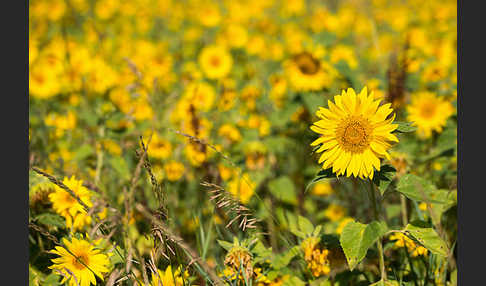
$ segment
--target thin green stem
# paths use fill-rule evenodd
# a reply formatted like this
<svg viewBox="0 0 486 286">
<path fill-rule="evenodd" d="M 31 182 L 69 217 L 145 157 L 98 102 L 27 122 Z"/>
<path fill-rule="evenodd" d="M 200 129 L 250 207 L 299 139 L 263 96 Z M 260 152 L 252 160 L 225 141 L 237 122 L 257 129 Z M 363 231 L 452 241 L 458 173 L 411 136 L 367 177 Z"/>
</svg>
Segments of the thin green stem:
<svg viewBox="0 0 486 286">
<path fill-rule="evenodd" d="M 379 263 L 381 275 L 381 281 L 385 281 L 387 278 L 384 262 L 384 254 L 382 242 L 380 236 L 377 241 L 377 245 L 379 256 Z M 373 207 L 374 217 L 375 215 L 375 220 L 379 221 L 379 213 L 377 207 L 377 203 L 375 193 L 375 189 L 372 180 L 369 180 L 370 186 L 369 190 L 370 198 L 371 203 Z"/>
<path fill-rule="evenodd" d="M 408 215 L 407 210 L 406 197 L 405 199 L 404 195 L 400 195 L 401 206 L 402 222 L 405 227 L 408 223 Z"/>
</svg>

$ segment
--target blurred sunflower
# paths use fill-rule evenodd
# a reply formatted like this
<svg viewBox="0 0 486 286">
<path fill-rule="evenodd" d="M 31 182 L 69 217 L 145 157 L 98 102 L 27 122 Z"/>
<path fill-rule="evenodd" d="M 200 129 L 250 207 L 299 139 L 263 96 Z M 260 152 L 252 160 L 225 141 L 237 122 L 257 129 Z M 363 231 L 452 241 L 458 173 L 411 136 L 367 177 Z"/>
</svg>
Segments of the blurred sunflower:
<svg viewBox="0 0 486 286">
<path fill-rule="evenodd" d="M 320 55 L 324 52 L 321 50 L 314 51 L 316 52 L 303 51 L 296 54 L 290 59 L 286 60 L 283 64 L 290 84 L 296 91 L 317 91 L 330 84 L 334 73 L 330 65 L 320 59 L 319 55 Z"/>
<path fill-rule="evenodd" d="M 231 181 L 229 183 L 228 191 L 240 200 L 243 204 L 247 204 L 251 198 L 254 192 L 255 186 L 254 182 L 251 180 L 248 174 L 245 173 L 241 176 L 239 176 L 235 178 Z"/>
<path fill-rule="evenodd" d="M 163 159 L 168 158 L 172 152 L 172 144 L 158 135 L 157 133 L 154 133 L 148 145 L 148 149 L 150 153 L 150 155 L 154 157 L 154 158 Z M 149 135 L 145 137 L 149 138 Z"/>
<path fill-rule="evenodd" d="M 329 108 L 320 107 L 316 114 L 320 119 L 311 126 L 311 130 L 321 135 L 318 139 L 311 143 L 311 146 L 320 146 L 316 152 L 321 154 L 318 163 L 322 163 L 323 170 L 332 167 L 332 171 L 339 175 L 352 176 L 373 179 L 374 169 L 380 170 L 380 158 L 391 159 L 387 151 L 391 146 L 391 142 L 398 142 L 398 138 L 392 132 L 399 126 L 392 123 L 396 115 L 389 116 L 393 111 L 389 103 L 379 106 L 381 100 L 375 100 L 372 92 L 368 94 L 366 86 L 357 96 L 352 87 L 333 98 L 334 102 L 328 101 Z"/>
<path fill-rule="evenodd" d="M 447 119 L 454 113 L 454 107 L 450 102 L 443 98 L 435 96 L 432 92 L 420 92 L 413 95 L 411 103 L 407 108 L 408 114 L 407 120 L 411 122 L 416 126 L 419 137 L 424 138 L 428 138 L 432 135 L 432 131 L 441 132 L 446 123 Z"/>
<path fill-rule="evenodd" d="M 201 52 L 199 56 L 199 63 L 201 67 L 207 78 L 212 79 L 219 79 L 223 78 L 228 75 L 231 69 L 233 62 L 231 55 L 226 49 L 225 47 L 213 45 L 205 47 Z"/>
</svg>

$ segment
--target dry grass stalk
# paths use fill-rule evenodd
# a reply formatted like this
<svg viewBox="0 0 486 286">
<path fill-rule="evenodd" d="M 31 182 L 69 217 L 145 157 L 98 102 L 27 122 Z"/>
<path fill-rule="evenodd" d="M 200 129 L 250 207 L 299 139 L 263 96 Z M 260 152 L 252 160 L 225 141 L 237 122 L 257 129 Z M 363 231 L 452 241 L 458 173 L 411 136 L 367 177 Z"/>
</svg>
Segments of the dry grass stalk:
<svg viewBox="0 0 486 286">
<path fill-rule="evenodd" d="M 73 198 L 75 198 L 78 203 L 84 208 L 86 212 L 89 212 L 89 207 L 68 187 L 63 183 L 57 179 L 53 176 L 46 173 L 42 171 L 36 167 L 31 167 L 32 170 L 41 175 L 45 177 L 50 181 L 61 188 L 68 192 Z"/>
<path fill-rule="evenodd" d="M 118 269 L 114 269 L 110 275 L 106 283 L 107 286 L 114 286 L 117 278 L 120 276 L 120 272 L 122 272 Z"/>
<path fill-rule="evenodd" d="M 230 227 L 233 223 L 239 221 L 238 227 L 244 231 L 248 229 L 256 228 L 257 219 L 253 217 L 251 210 L 244 206 L 237 198 L 220 186 L 207 182 L 202 182 L 201 185 L 212 189 L 207 192 L 210 194 L 210 200 L 214 202 L 217 207 L 224 210 L 228 215 L 233 218 L 227 223 L 226 228 Z"/>
<path fill-rule="evenodd" d="M 53 242 L 57 245 L 61 245 L 56 237 L 50 233 L 46 230 L 39 226 L 31 222 L 29 222 L 29 227 L 45 236 L 45 237 Z"/>
<path fill-rule="evenodd" d="M 199 256 L 196 251 L 191 248 L 182 238 L 177 235 L 166 225 L 141 204 L 137 203 L 135 207 L 142 215 L 151 221 L 153 225 L 157 228 L 159 232 L 163 234 L 166 239 L 176 245 L 184 251 L 188 258 L 192 262 L 197 261 L 198 265 L 209 275 L 215 285 L 225 285 L 221 279 Z"/>
</svg>

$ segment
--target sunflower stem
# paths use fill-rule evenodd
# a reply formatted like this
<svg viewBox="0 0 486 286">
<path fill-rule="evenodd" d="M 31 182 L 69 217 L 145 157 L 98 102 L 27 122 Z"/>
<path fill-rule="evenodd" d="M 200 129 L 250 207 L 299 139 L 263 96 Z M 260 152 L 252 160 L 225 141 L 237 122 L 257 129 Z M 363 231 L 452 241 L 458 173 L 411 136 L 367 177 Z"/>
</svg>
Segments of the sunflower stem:
<svg viewBox="0 0 486 286">
<path fill-rule="evenodd" d="M 377 241 L 377 245 L 379 256 L 379 264 L 381 275 L 381 281 L 386 281 L 387 277 L 385 269 L 384 260 L 384 254 L 382 242 L 380 237 Z M 372 203 L 375 220 L 379 221 L 379 214 L 377 206 L 376 207 L 377 204 L 374 185 L 371 179 L 369 180 L 370 186 L 369 190 L 371 205 Z"/>
</svg>

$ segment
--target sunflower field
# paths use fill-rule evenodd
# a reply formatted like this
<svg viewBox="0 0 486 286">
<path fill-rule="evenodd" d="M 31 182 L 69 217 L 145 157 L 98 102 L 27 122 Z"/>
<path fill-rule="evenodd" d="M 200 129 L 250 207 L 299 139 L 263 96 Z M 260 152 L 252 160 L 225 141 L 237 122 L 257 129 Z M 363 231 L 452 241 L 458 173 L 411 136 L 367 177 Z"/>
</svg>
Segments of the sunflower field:
<svg viewBox="0 0 486 286">
<path fill-rule="evenodd" d="M 418 286 L 456 286 L 457 280 L 457 1 L 448 0 L 214 0 L 29 0 L 29 285 L 142 285 L 163 286 L 202 285 Z"/>
</svg>

